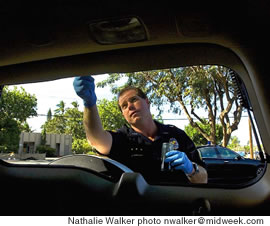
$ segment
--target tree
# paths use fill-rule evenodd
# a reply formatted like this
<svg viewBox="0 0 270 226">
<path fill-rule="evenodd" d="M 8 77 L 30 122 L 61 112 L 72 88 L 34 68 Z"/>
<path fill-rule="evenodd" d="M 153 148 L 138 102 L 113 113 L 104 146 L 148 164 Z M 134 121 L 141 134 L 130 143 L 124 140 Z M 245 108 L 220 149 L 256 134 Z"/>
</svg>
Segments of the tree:
<svg viewBox="0 0 270 226">
<path fill-rule="evenodd" d="M 148 96 L 152 104 L 156 105 L 161 115 L 164 104 L 169 103 L 173 112 L 177 114 L 181 114 L 180 106 L 187 117 L 191 126 L 195 128 L 205 139 L 210 141 L 214 144 L 217 144 L 216 133 L 216 125 L 219 120 L 223 131 L 223 146 L 227 146 L 232 132 L 236 130 L 241 118 L 242 108 L 237 99 L 237 92 L 233 85 L 230 75 L 230 70 L 221 66 L 211 66 L 195 66 L 158 70 L 130 73 L 110 74 L 109 78 L 97 84 L 98 87 L 103 87 L 109 84 L 113 93 L 118 93 L 120 89 L 130 85 L 141 87 Z M 203 109 L 207 114 L 209 119 L 205 120 L 197 111 Z M 115 83 L 125 77 L 127 80 L 123 86 L 116 86 Z M 210 133 L 201 126 L 200 125 L 210 126 Z M 233 119 L 228 116 L 232 111 Z"/>
<path fill-rule="evenodd" d="M 7 118 L 1 118 L 0 121 L 0 152 L 17 152 L 18 148 L 19 148 L 20 132 L 21 132 L 18 124 L 16 120 L 12 119 L 5 117 Z"/>
<path fill-rule="evenodd" d="M 75 139 L 72 143 L 72 148 L 73 152 L 75 152 L 77 154 L 93 154 L 95 153 L 93 147 L 89 145 L 89 144 L 86 139 Z"/>
<path fill-rule="evenodd" d="M 46 134 L 46 128 L 44 128 L 41 133 L 41 143 L 39 143 L 43 146 L 47 145 L 46 144 L 46 136 L 47 132 Z"/>
<path fill-rule="evenodd" d="M 75 139 L 85 139 L 85 133 L 83 125 L 83 112 L 79 111 L 79 106 L 77 102 L 73 102 L 71 103 L 73 107 L 74 108 L 67 108 L 65 114 L 64 113 L 65 123 L 65 133 L 67 134 L 71 134 L 74 140 Z"/>
<path fill-rule="evenodd" d="M 60 103 L 56 105 L 58 107 L 54 112 L 56 113 L 53 115 L 47 116 L 47 121 L 41 126 L 42 130 L 42 134 L 67 134 L 72 135 L 72 149 L 74 152 L 79 154 L 80 153 L 86 152 L 87 151 L 82 151 L 85 146 L 79 145 L 82 144 L 87 143 L 83 126 L 83 112 L 79 111 L 78 107 L 79 107 L 78 103 L 77 102 L 73 102 L 71 103 L 72 107 L 71 108 L 67 108 L 66 109 L 64 101 L 60 101 Z M 92 147 L 89 147 L 87 153 L 91 148 Z M 52 110 L 50 109 L 49 109 L 48 113 Z M 76 148 L 73 150 L 73 147 Z"/>
<path fill-rule="evenodd" d="M 19 126 L 19 130 L 22 132 L 25 132 L 32 133 L 33 131 L 27 122 L 23 122 L 17 126 Z"/>
<path fill-rule="evenodd" d="M 236 151 L 239 150 L 241 150 L 241 147 L 240 142 L 237 136 L 232 136 L 229 143 L 228 148 L 229 148 Z"/>
<path fill-rule="evenodd" d="M 41 126 L 42 130 L 46 130 L 46 133 L 53 134 L 65 134 L 65 126 L 66 122 L 65 121 L 64 116 L 56 115 L 51 120 L 47 121 Z"/>
<path fill-rule="evenodd" d="M 65 130 L 66 124 L 65 111 L 66 111 L 65 107 L 65 103 L 61 100 L 59 104 L 55 105 L 59 108 L 57 108 L 54 110 L 55 114 L 54 115 L 54 119 L 56 127 L 55 129 L 56 129 L 54 133 L 65 134 L 66 134 Z M 53 122 L 49 124 L 52 125 L 53 123 Z M 49 132 L 48 129 L 47 131 Z"/>
<path fill-rule="evenodd" d="M 52 112 L 50 107 L 47 114 L 47 121 L 50 121 L 52 118 Z"/>
<path fill-rule="evenodd" d="M 68 108 L 65 107 L 65 103 L 62 101 L 57 105 L 58 109 L 55 110 L 55 115 L 51 117 L 42 125 L 42 133 L 67 134 L 71 134 L 73 139 L 72 146 L 72 150 L 76 153 L 92 153 L 93 149 L 87 142 L 85 133 L 83 125 L 83 112 L 79 111 L 79 106 L 77 102 L 71 102 L 72 107 Z M 111 102 L 105 99 L 98 101 L 97 108 L 98 106 L 100 116 L 105 130 L 116 130 L 124 125 L 125 121 L 118 107 L 116 97 Z"/>
<path fill-rule="evenodd" d="M 83 112 L 79 111 L 78 107 L 79 107 L 78 103 L 76 102 L 72 102 L 73 107 L 69 108 L 64 108 L 65 105 L 63 101 L 60 101 L 60 104 L 57 105 L 59 108 L 55 110 L 55 115 L 50 117 L 49 119 L 47 116 L 47 120 L 43 126 L 42 124 L 42 132 L 46 131 L 46 133 L 57 134 L 69 134 L 73 136 L 73 138 L 81 138 L 79 139 L 85 138 L 85 134 L 83 126 Z"/>
<path fill-rule="evenodd" d="M 118 107 L 118 103 L 116 98 L 114 97 L 112 101 L 109 101 L 105 99 L 98 101 L 98 109 L 102 124 L 104 129 L 106 130 L 110 130 L 115 131 L 123 126 L 126 122 L 121 112 Z"/>
<path fill-rule="evenodd" d="M 0 149 L 9 152 L 15 152 L 18 150 L 19 138 L 21 131 L 31 131 L 30 127 L 26 121 L 29 117 L 37 115 L 37 100 L 35 96 L 28 93 L 21 87 L 19 90 L 16 86 L 13 90 L 8 89 L 8 87 L 4 87 L 2 91 L 2 95 L 0 101 L 0 141 L 1 147 Z"/>
<path fill-rule="evenodd" d="M 15 86 L 13 90 L 9 90 L 8 87 L 4 87 L 4 88 L 2 92 L 2 96 L 0 102 L 0 114 L 1 118 L 6 117 L 11 118 L 19 122 L 20 123 L 26 122 L 26 119 L 37 115 L 37 100 L 35 96 L 28 93 L 22 87 L 19 89 Z"/>
<path fill-rule="evenodd" d="M 55 114 L 62 115 L 65 113 L 65 103 L 61 100 L 59 104 L 55 105 L 59 108 L 55 109 Z"/>
<path fill-rule="evenodd" d="M 65 107 L 65 103 L 61 100 L 56 106 L 59 107 L 54 110 L 54 117 L 52 117 L 51 110 L 50 108 L 48 111 L 47 120 L 45 123 L 41 128 L 44 130 L 46 130 L 47 133 L 58 134 L 66 134 L 66 124 L 65 111 L 66 111 Z"/>
<path fill-rule="evenodd" d="M 208 141 L 201 133 L 200 135 L 199 131 L 195 129 L 197 128 L 192 127 L 189 123 L 189 125 L 185 126 L 184 130 L 186 133 L 191 139 L 195 144 L 196 146 L 205 145 L 206 145 Z M 220 124 L 216 124 L 216 140 L 218 145 L 222 140 L 223 136 L 222 126 Z M 199 126 L 205 130 L 203 131 L 205 131 L 210 134 L 211 133 L 210 131 L 211 129 L 209 125 L 210 124 L 198 122 Z"/>
</svg>

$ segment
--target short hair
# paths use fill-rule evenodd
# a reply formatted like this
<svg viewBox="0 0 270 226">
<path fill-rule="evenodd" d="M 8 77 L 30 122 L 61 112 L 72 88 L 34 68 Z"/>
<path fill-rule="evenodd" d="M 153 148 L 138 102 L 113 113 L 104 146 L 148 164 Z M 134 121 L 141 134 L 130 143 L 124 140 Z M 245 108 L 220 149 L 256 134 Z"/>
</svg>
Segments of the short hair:
<svg viewBox="0 0 270 226">
<path fill-rule="evenodd" d="M 118 106 L 121 112 L 122 110 L 119 104 L 119 98 L 126 92 L 130 90 L 134 90 L 136 91 L 136 95 L 144 99 L 148 98 L 147 97 L 147 95 L 139 88 L 132 86 L 128 86 L 126 87 L 121 90 L 120 91 L 118 95 L 118 100 L 117 98 L 118 104 Z"/>
</svg>

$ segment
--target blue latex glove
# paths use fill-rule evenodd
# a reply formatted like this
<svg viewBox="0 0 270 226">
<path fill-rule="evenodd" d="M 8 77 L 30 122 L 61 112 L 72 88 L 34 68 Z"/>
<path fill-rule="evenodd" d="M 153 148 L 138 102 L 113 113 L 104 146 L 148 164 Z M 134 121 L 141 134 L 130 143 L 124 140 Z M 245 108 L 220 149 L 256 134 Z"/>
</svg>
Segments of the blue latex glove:
<svg viewBox="0 0 270 226">
<path fill-rule="evenodd" d="M 82 76 L 78 77 L 75 77 L 73 84 L 75 92 L 76 92 L 78 96 L 82 98 L 84 102 L 84 106 L 87 107 L 91 107 L 95 105 L 96 103 L 97 97 L 96 99 L 95 89 L 94 78 L 90 76 Z"/>
<path fill-rule="evenodd" d="M 181 170 L 186 174 L 191 174 L 193 170 L 193 166 L 192 162 L 188 159 L 187 155 L 183 152 L 177 151 L 178 150 L 174 150 L 167 152 L 165 156 L 165 162 L 170 164 L 173 169 L 177 170 Z"/>
</svg>

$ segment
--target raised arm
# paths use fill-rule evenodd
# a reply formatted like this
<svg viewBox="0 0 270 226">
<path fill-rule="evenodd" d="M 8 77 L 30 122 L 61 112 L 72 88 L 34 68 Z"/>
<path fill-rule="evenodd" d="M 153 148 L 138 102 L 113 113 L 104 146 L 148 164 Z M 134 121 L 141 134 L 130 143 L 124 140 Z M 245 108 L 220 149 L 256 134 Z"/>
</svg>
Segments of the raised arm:
<svg viewBox="0 0 270 226">
<path fill-rule="evenodd" d="M 108 155 L 110 151 L 112 144 L 112 137 L 110 133 L 104 130 L 101 121 L 96 104 L 97 97 L 96 99 L 95 89 L 94 78 L 90 76 L 83 76 L 75 78 L 73 83 L 74 89 L 78 96 L 83 99 L 84 107 L 85 105 L 84 112 L 84 119 L 83 121 L 87 139 L 90 145 L 97 149 L 101 154 Z"/>
</svg>

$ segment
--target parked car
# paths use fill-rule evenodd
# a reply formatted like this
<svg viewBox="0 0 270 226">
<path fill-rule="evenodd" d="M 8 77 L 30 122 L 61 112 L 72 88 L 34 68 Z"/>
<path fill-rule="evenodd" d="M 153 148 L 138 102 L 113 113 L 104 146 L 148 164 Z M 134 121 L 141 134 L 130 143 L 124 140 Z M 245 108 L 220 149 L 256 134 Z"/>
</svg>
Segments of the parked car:
<svg viewBox="0 0 270 226">
<path fill-rule="evenodd" d="M 196 148 L 199 150 L 200 155 L 206 166 L 208 172 L 209 182 L 218 183 L 216 182 L 225 183 L 236 183 L 245 182 L 259 176 L 263 173 L 264 165 L 260 160 L 247 159 L 243 157 L 238 153 L 234 151 L 224 147 L 216 145 L 208 145 L 206 146 L 200 146 Z"/>
<path fill-rule="evenodd" d="M 66 164 L 23 164 L 17 165 L 0 160 L 0 192 L 4 198 L 8 193 L 8 199 L 0 204 L 0 215 L 65 215 L 77 216 L 88 215 L 146 215 L 150 216 L 167 215 L 250 215 L 269 215 L 270 199 L 270 172 L 269 168 L 270 140 L 270 98 L 269 85 L 270 81 L 269 70 L 269 36 L 270 18 L 268 1 L 236 1 L 224 0 L 220 2 L 206 1 L 106 1 L 62 0 L 48 1 L 42 0 L 34 2 L 30 1 L 13 0 L 1 1 L 0 16 L 1 33 L 0 50 L 0 90 L 3 85 L 12 85 L 48 81 L 76 76 L 91 75 L 97 76 L 104 73 L 127 73 L 137 71 L 168 69 L 193 65 L 221 65 L 233 70 L 243 82 L 239 85 L 246 88 L 246 98 L 251 105 L 246 108 L 253 112 L 252 116 L 256 121 L 266 158 L 261 160 L 265 165 L 263 172 L 259 176 L 245 183 L 233 184 L 204 184 L 150 185 L 141 174 L 124 170 L 113 163 L 93 157 L 67 159 Z M 221 89 L 214 99 L 219 100 L 225 91 Z M 212 108 L 214 112 L 217 107 L 208 103 L 206 108 Z M 181 80 L 172 80 L 171 85 L 180 84 Z M 230 177 L 238 173 L 237 169 L 230 173 Z M 182 91 L 187 94 L 194 91 L 185 89 Z M 50 86 L 44 93 L 50 94 Z M 164 85 L 155 84 L 156 88 Z M 203 100 L 196 99 L 200 104 Z M 190 118 L 199 116 L 194 114 Z"/>
</svg>

